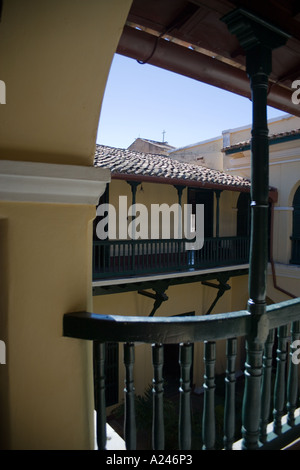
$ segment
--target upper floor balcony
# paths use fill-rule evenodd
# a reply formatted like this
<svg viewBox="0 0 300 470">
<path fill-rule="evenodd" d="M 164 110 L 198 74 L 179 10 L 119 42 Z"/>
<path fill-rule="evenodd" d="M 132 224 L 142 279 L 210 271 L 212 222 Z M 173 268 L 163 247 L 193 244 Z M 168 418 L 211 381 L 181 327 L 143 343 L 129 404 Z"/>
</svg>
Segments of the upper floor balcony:
<svg viewBox="0 0 300 470">
<path fill-rule="evenodd" d="M 170 157 L 159 155 L 145 154 L 131 150 L 117 149 L 98 145 L 96 151 L 95 166 L 110 168 L 112 181 L 98 205 L 104 204 L 116 214 L 117 224 L 120 223 L 119 214 L 132 221 L 132 215 L 126 214 L 127 206 L 120 208 L 120 196 L 133 205 L 143 205 L 149 212 L 153 206 L 167 206 L 171 208 L 176 205 L 182 208 L 182 217 L 179 222 L 171 222 L 172 226 L 168 239 L 160 232 L 158 236 L 131 236 L 131 232 L 125 238 L 111 237 L 100 239 L 96 234 L 96 225 L 103 219 L 104 211 L 96 218 L 94 226 L 93 255 L 93 281 L 148 275 L 156 273 L 168 274 L 172 273 L 195 272 L 207 269 L 218 269 L 232 266 L 247 265 L 249 257 L 250 215 L 250 180 L 227 174 L 221 171 L 194 164 L 179 162 Z M 187 248 L 185 234 L 180 230 L 180 236 L 174 236 L 184 222 L 184 210 L 187 205 L 190 209 L 190 223 L 197 232 L 196 211 L 199 206 L 203 206 L 203 234 L 204 242 L 201 248 Z M 152 222 L 149 215 L 148 232 Z M 270 190 L 270 195 L 275 195 L 274 190 Z"/>
<path fill-rule="evenodd" d="M 141 276 L 156 273 L 181 273 L 187 271 L 196 271 L 203 270 L 207 268 L 217 268 L 248 264 L 250 240 L 247 236 L 242 237 L 231 237 L 205 238 L 202 250 L 186 250 L 185 246 L 186 241 L 182 239 L 130 240 L 95 240 L 93 244 L 93 281 L 105 278 L 111 278 L 140 275 Z"/>
</svg>

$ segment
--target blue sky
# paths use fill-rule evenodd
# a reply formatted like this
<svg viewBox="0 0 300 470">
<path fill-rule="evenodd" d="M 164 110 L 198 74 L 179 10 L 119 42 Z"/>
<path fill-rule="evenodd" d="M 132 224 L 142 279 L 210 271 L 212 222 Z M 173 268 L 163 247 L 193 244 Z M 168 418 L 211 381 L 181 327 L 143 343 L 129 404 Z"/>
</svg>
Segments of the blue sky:
<svg viewBox="0 0 300 470">
<path fill-rule="evenodd" d="M 252 117 L 252 106 L 250 100 L 188 78 L 147 64 L 141 65 L 137 61 L 116 54 L 113 60 L 105 92 L 100 118 L 97 139 L 97 143 L 119 148 L 126 148 L 138 137 L 159 141 L 163 141 L 163 131 L 165 131 L 164 140 L 174 147 L 181 147 L 221 135 L 223 130 L 239 127 L 250 124 Z M 286 114 L 274 108 L 268 108 L 268 119 L 281 116 Z"/>
</svg>

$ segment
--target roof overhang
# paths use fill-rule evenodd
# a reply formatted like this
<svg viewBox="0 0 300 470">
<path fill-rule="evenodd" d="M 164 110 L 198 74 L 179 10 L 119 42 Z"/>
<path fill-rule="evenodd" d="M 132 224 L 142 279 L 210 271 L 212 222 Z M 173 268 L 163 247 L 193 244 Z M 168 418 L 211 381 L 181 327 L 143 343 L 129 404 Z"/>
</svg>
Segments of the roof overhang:
<svg viewBox="0 0 300 470">
<path fill-rule="evenodd" d="M 273 51 L 273 69 L 270 78 L 270 88 L 268 96 L 268 105 L 294 115 L 300 116 L 300 105 L 292 102 L 293 82 L 300 77 L 300 4 L 294 1 L 281 2 L 274 0 L 255 1 L 239 0 L 228 1 L 224 0 L 134 0 L 117 49 L 118 53 L 135 59 L 143 63 L 148 63 L 251 99 L 249 79 L 246 72 L 245 54 L 236 37 L 230 33 L 222 18 L 237 7 L 241 7 L 285 32 L 289 37 L 285 45 Z"/>
</svg>

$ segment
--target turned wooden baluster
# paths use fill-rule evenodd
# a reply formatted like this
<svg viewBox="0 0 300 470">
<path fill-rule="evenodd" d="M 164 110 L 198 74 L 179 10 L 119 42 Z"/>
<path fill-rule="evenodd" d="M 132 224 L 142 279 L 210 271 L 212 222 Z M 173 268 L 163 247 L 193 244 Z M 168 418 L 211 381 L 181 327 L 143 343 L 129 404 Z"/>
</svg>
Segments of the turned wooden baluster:
<svg viewBox="0 0 300 470">
<path fill-rule="evenodd" d="M 216 432 L 215 425 L 215 373 L 216 351 L 216 342 L 204 342 L 204 360 L 205 364 L 204 387 L 204 397 L 203 420 L 203 450 L 210 450 L 214 449 L 215 445 L 215 436 Z"/>
<path fill-rule="evenodd" d="M 179 391 L 180 393 L 179 424 L 179 446 L 180 450 L 189 450 L 191 447 L 191 405 L 190 401 L 191 389 L 191 379 L 192 351 L 192 344 L 188 343 L 181 343 L 179 351 L 179 361 L 181 374 Z"/>
<path fill-rule="evenodd" d="M 96 414 L 96 433 L 97 445 L 99 450 L 105 450 L 106 448 L 107 437 L 106 432 L 106 414 L 105 391 L 105 343 L 101 343 L 95 340 L 93 343 L 94 377 L 95 406 Z"/>
<path fill-rule="evenodd" d="M 260 441 L 264 443 L 267 439 L 267 426 L 269 422 L 270 418 L 271 403 L 272 387 L 271 383 L 272 373 L 272 355 L 274 343 L 275 333 L 274 329 L 269 332 L 269 334 L 265 344 L 263 359 L 263 373 L 262 382 L 261 405 L 261 411 L 260 434 Z"/>
<path fill-rule="evenodd" d="M 153 415 L 152 438 L 152 444 L 154 450 L 163 450 L 165 445 L 164 424 L 163 396 L 164 391 L 163 384 L 163 376 L 162 374 L 163 370 L 164 352 L 162 344 L 153 344 L 152 347 L 152 357 L 154 373 L 153 384 Z"/>
<path fill-rule="evenodd" d="M 235 389 L 236 379 L 235 374 L 236 370 L 235 369 L 237 350 L 237 341 L 236 337 L 231 339 L 227 340 L 226 351 L 227 361 L 227 365 L 225 381 L 225 396 L 224 419 L 224 448 L 231 451 L 234 440 L 235 430 Z"/>
<path fill-rule="evenodd" d="M 134 343 L 125 343 L 124 346 L 124 361 L 126 374 L 125 383 L 125 387 L 124 391 L 125 395 L 125 408 L 124 429 L 126 448 L 128 450 L 136 450 L 136 429 L 135 406 L 135 392 L 133 376 L 134 354 Z"/>
<path fill-rule="evenodd" d="M 282 417 L 284 413 L 285 398 L 286 380 L 287 349 L 288 333 L 288 325 L 285 325 L 278 328 L 278 336 L 277 361 L 276 377 L 275 381 L 274 394 L 274 407 L 273 414 L 274 420 L 273 429 L 276 434 L 280 436 L 282 429 Z"/>
</svg>

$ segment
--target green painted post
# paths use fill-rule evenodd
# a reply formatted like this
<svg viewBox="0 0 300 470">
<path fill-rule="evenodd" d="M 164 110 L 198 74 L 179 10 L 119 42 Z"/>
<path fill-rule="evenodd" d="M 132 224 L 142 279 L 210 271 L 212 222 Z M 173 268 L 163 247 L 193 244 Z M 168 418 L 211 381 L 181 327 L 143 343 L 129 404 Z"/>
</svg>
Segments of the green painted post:
<svg viewBox="0 0 300 470">
<path fill-rule="evenodd" d="M 190 374 L 192 362 L 192 345 L 189 343 L 181 343 L 179 349 L 179 361 L 181 374 L 179 391 L 180 393 L 179 418 L 179 450 L 187 450 L 191 449 L 191 405 L 190 401 L 191 387 L 190 385 L 191 381 L 191 376 Z"/>
<path fill-rule="evenodd" d="M 216 238 L 219 238 L 219 231 L 220 213 L 220 207 L 219 201 L 220 203 L 220 197 L 222 190 L 215 190 L 216 200 Z"/>
<path fill-rule="evenodd" d="M 252 14 L 242 9 L 238 9 L 226 15 L 223 19 L 232 33 L 236 35 L 246 54 L 246 68 L 250 81 L 252 100 L 252 110 L 253 116 L 251 146 L 251 230 L 249 276 L 249 292 L 248 309 L 252 316 L 252 330 L 246 339 L 245 389 L 242 415 L 243 425 L 242 429 L 243 437 L 242 447 L 246 450 L 258 449 L 259 445 L 259 424 L 261 412 L 261 402 L 260 397 L 262 370 L 262 358 L 264 343 L 268 334 L 268 329 L 266 319 L 266 283 L 268 256 L 268 227 L 269 161 L 268 127 L 267 122 L 267 100 L 269 75 L 272 69 L 272 50 L 284 44 L 288 37 L 281 31 Z"/>
<path fill-rule="evenodd" d="M 131 259 L 132 263 L 132 269 L 134 273 L 135 271 L 135 259 L 136 261 L 135 252 L 135 247 L 134 240 L 136 239 L 135 234 L 135 228 L 136 230 L 135 221 L 136 216 L 135 212 L 134 212 L 132 216 L 132 241 L 131 245 L 132 249 L 132 255 Z M 141 184 L 141 182 L 137 182 L 129 181 L 127 183 L 131 186 L 132 198 L 132 205 L 135 211 L 136 200 L 137 187 Z"/>
<path fill-rule="evenodd" d="M 107 437 L 106 432 L 106 414 L 105 391 L 105 344 L 97 341 L 93 341 L 93 351 L 94 373 L 94 383 L 95 399 L 96 421 L 96 433 L 97 445 L 99 450 L 105 450 L 106 448 Z"/>
<path fill-rule="evenodd" d="M 134 343 L 124 343 L 124 361 L 126 374 L 125 383 L 125 408 L 124 427 L 125 441 L 127 450 L 136 450 L 136 428 L 135 405 L 135 392 L 133 376 L 134 354 Z"/>
<path fill-rule="evenodd" d="M 177 191 L 178 199 L 178 204 L 181 208 L 182 204 L 182 195 L 183 191 L 185 188 L 185 186 L 175 185 L 174 186 Z M 177 235 L 179 239 L 183 238 L 182 227 L 182 218 L 179 218 L 178 232 Z M 175 234 L 174 235 L 175 237 Z"/>
<path fill-rule="evenodd" d="M 163 396 L 164 391 L 163 384 L 163 378 L 162 371 L 163 373 L 164 350 L 162 344 L 152 344 L 152 359 L 154 372 L 153 385 L 153 415 L 152 438 L 152 445 L 154 450 L 163 450 L 165 445 L 164 424 Z"/>
</svg>

